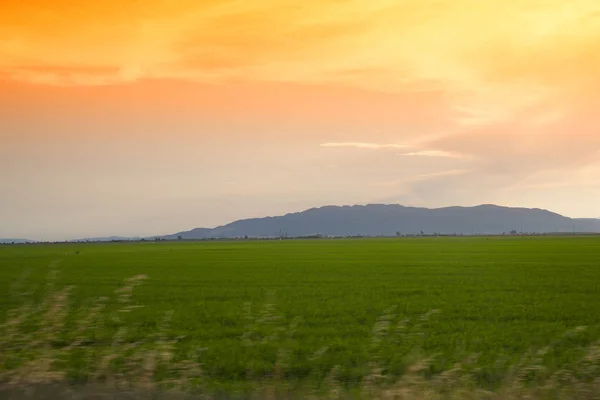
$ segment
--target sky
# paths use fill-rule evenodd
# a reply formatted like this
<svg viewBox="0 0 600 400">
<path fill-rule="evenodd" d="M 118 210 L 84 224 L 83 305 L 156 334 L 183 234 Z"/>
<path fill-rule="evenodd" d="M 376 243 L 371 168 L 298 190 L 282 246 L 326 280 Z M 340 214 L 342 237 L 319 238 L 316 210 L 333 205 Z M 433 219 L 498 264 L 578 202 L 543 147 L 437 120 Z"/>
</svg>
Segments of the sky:
<svg viewBox="0 0 600 400">
<path fill-rule="evenodd" d="M 0 5 L 0 237 L 57 240 L 106 235 L 143 236 L 171 233 L 196 227 L 212 227 L 242 218 L 276 215 L 324 205 L 387 203 L 431 207 L 486 204 L 543 208 L 573 217 L 600 217 L 600 1 L 594 0 L 171 0 L 1 0 Z"/>
</svg>

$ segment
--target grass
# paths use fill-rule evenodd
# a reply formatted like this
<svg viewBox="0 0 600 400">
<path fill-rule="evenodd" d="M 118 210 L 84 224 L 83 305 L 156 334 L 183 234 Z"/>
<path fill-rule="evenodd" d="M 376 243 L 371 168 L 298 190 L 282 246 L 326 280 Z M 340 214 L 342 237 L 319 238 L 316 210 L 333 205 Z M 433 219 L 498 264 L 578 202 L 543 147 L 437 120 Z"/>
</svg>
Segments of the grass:
<svg viewBox="0 0 600 400">
<path fill-rule="evenodd" d="M 152 388 L 157 381 L 176 386 L 202 386 L 213 391 L 245 392 L 275 381 L 280 389 L 308 388 L 319 393 L 353 393 L 377 390 L 418 386 L 421 392 L 434 382 L 434 388 L 459 387 L 507 393 L 507 382 L 538 388 L 568 382 L 586 386 L 594 385 L 600 330 L 600 237 L 557 237 L 497 238 L 389 239 L 219 242 L 185 242 L 0 246 L 0 320 L 14 323 L 2 325 L 1 369 L 6 379 L 48 382 L 102 383 L 129 382 Z"/>
</svg>

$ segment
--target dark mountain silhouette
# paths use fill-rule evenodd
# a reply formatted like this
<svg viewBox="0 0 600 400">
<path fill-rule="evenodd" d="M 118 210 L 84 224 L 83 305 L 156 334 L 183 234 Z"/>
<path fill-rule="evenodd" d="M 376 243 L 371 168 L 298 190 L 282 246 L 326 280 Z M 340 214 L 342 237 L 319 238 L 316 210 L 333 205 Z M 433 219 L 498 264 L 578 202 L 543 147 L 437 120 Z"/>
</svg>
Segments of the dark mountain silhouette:
<svg viewBox="0 0 600 400">
<path fill-rule="evenodd" d="M 190 239 L 252 237 L 274 237 L 285 235 L 292 237 L 307 236 L 318 234 L 329 236 L 416 234 L 496 234 L 508 233 L 512 231 L 538 233 L 585 233 L 600 232 L 600 219 L 572 219 L 546 210 L 521 208 L 512 208 L 493 205 L 483 205 L 472 207 L 450 207 L 433 209 L 395 205 L 372 204 L 364 206 L 327 206 L 281 216 L 239 220 L 226 225 L 213 228 L 200 228 L 165 236 L 164 239 Z"/>
</svg>

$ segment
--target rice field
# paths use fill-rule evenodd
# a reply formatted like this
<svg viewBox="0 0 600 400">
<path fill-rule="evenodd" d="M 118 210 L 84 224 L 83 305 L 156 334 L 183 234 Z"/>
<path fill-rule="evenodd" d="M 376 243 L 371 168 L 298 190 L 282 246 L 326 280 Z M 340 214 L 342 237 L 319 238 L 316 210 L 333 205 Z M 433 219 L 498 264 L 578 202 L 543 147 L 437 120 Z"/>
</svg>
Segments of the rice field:
<svg viewBox="0 0 600 400">
<path fill-rule="evenodd" d="M 0 321 L 4 321 L 0 369 L 7 372 L 41 356 L 47 348 L 56 356 L 51 369 L 61 371 L 60 379 L 87 383 L 99 369 L 118 371 L 128 369 L 126 353 L 143 364 L 148 351 L 155 351 L 152 365 L 135 371 L 148 371 L 148 380 L 175 376 L 185 368 L 177 360 L 184 360 L 202 372 L 190 381 L 221 390 L 241 390 L 254 382 L 276 379 L 290 386 L 321 388 L 330 384 L 333 374 L 340 389 L 350 391 L 376 379 L 398 380 L 410 372 L 431 380 L 460 365 L 477 387 L 495 390 L 526 364 L 529 381 L 564 370 L 582 371 L 581 364 L 600 337 L 600 237 L 486 237 L 251 241 L 155 242 L 0 246 Z M 163 361 L 178 368 L 161 367 L 160 354 L 169 354 Z M 107 357 L 111 350 L 126 358 Z M 422 363 L 417 372 L 413 366 Z"/>
</svg>

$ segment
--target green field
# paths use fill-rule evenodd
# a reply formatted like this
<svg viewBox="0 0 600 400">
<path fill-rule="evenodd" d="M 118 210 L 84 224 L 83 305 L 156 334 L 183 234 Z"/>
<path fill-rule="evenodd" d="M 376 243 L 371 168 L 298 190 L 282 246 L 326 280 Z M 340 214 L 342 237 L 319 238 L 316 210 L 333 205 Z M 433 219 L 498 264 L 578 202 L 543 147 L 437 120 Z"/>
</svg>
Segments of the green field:
<svg viewBox="0 0 600 400">
<path fill-rule="evenodd" d="M 434 356 L 426 374 L 435 374 L 472 355 L 480 355 L 473 367 L 480 385 L 492 388 L 527 351 L 551 346 L 541 362 L 551 370 L 568 366 L 580 357 L 585 347 L 600 337 L 600 237 L 538 237 L 482 238 L 451 238 L 177 242 L 0 246 L 0 319 L 5 320 L 8 310 L 23 300 L 14 294 L 14 285 L 27 270 L 26 287 L 39 287 L 34 297 L 40 300 L 51 262 L 59 260 L 57 286 L 73 285 L 69 322 L 76 320 L 77 308 L 91 299 L 111 295 L 128 277 L 143 274 L 149 278 L 135 290 L 132 303 L 145 306 L 122 315 L 128 328 L 125 341 L 133 342 L 153 334 L 166 312 L 173 311 L 168 337 L 186 336 L 175 345 L 177 356 L 202 347 L 198 356 L 207 381 L 226 386 L 270 375 L 279 358 L 284 379 L 318 384 L 338 364 L 340 381 L 347 386 L 357 385 L 369 371 L 369 361 L 376 360 L 388 376 L 399 376 L 417 357 Z M 115 322 L 106 321 L 92 333 L 94 347 L 109 346 L 117 328 Z M 388 314 L 391 327 L 380 343 L 374 342 L 373 328 L 379 318 Z M 66 361 L 72 378 L 82 379 L 85 361 L 74 356 Z M 579 325 L 588 329 L 575 335 L 564 335 Z M 69 337 L 68 326 L 62 336 Z M 254 346 L 242 337 L 251 338 Z"/>
</svg>

